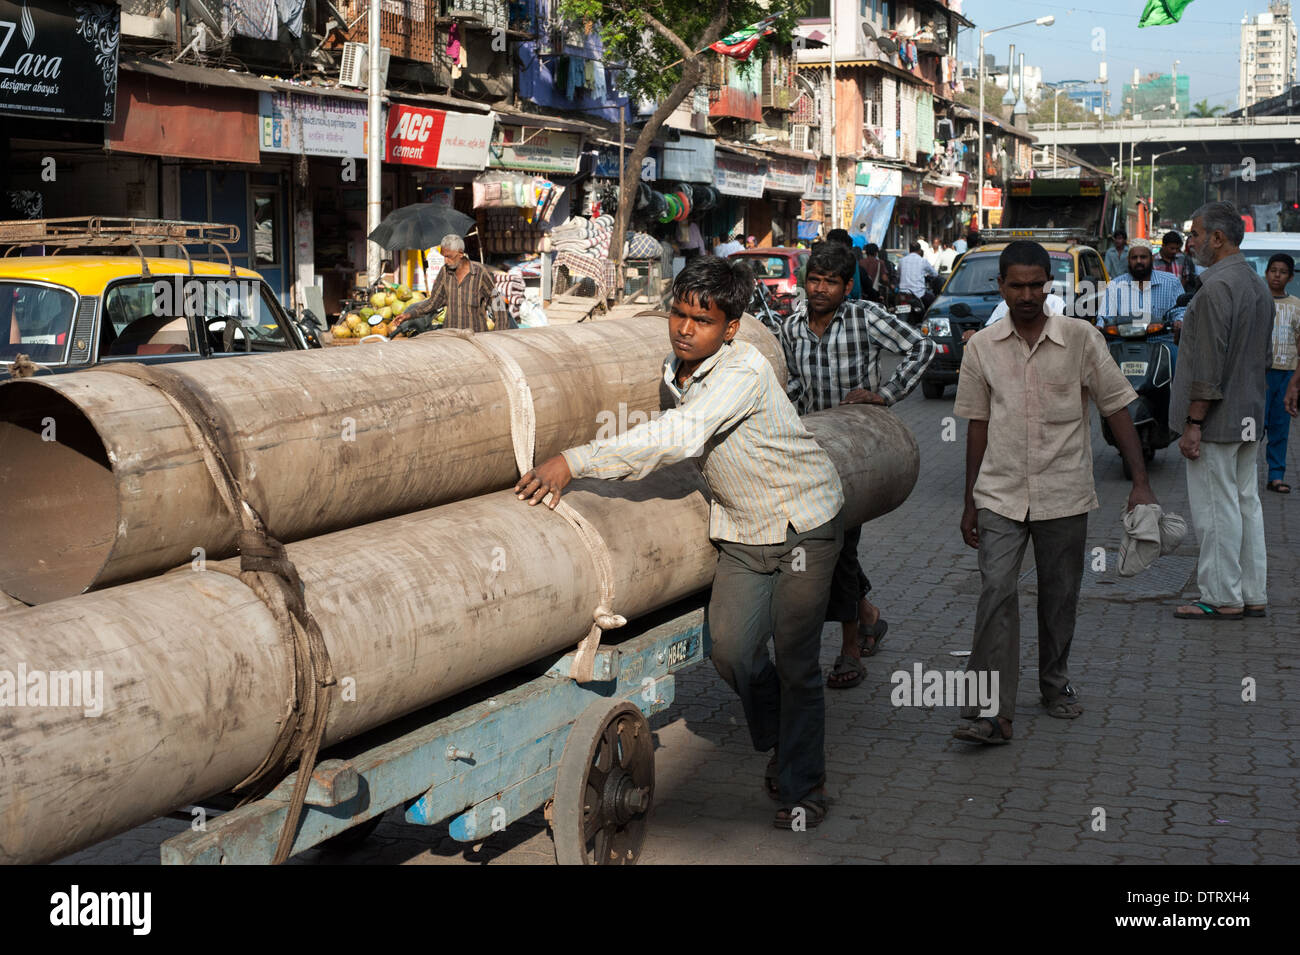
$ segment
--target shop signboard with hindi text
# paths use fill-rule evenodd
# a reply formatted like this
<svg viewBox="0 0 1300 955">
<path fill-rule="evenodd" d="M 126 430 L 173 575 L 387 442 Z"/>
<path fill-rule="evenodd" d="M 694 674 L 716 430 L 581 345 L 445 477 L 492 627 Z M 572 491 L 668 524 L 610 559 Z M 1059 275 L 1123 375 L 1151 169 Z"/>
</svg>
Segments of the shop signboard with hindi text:
<svg viewBox="0 0 1300 955">
<path fill-rule="evenodd" d="M 727 154 L 719 154 L 715 157 L 714 172 L 714 181 L 718 192 L 724 195 L 747 198 L 762 198 L 766 176 L 765 164 L 749 158 Z"/>
<path fill-rule="evenodd" d="M 289 153 L 315 156 L 363 158 L 366 154 L 367 104 L 363 98 L 348 99 L 300 93 L 275 91 L 259 93 L 260 149 L 265 152 Z"/>
<path fill-rule="evenodd" d="M 812 165 L 808 160 L 773 156 L 768 159 L 767 167 L 766 190 L 784 192 L 802 196 L 810 189 L 813 180 Z"/>
<path fill-rule="evenodd" d="M 491 144 L 488 164 L 492 168 L 515 170 L 560 175 L 573 175 L 577 173 L 581 156 L 582 134 L 513 125 L 501 125 Z"/>
<path fill-rule="evenodd" d="M 470 114 L 416 107 L 393 102 L 388 109 L 385 137 L 385 160 L 392 163 L 444 169 L 481 170 L 487 165 L 493 122 L 492 114 Z"/>
<path fill-rule="evenodd" d="M 36 118 L 104 122 L 115 119 L 121 10 L 116 3 L 70 3 L 65 0 L 0 0 L 0 112 Z"/>
</svg>

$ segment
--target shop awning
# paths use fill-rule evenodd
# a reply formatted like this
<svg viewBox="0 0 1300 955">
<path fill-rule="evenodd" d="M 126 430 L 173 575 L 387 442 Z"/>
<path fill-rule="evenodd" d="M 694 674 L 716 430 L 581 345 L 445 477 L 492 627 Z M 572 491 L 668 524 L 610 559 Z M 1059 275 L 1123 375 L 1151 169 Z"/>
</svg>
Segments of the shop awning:
<svg viewBox="0 0 1300 955">
<path fill-rule="evenodd" d="M 214 88 L 199 98 L 174 78 L 165 79 L 143 72 L 126 71 L 119 75 L 115 121 L 106 129 L 105 143 L 108 150 L 148 155 L 255 164 L 260 161 L 258 130 L 258 94 L 249 88 Z"/>
<path fill-rule="evenodd" d="M 608 124 L 596 124 L 568 118 L 561 118 L 548 115 L 532 113 L 505 106 L 496 106 L 495 110 L 498 114 L 502 123 L 534 128 L 551 129 L 563 132 L 575 132 L 591 135 L 601 134 L 607 136 L 611 133 Z"/>
<path fill-rule="evenodd" d="M 309 84 L 267 79 L 247 73 L 204 67 L 182 63 L 170 63 L 152 60 L 122 61 L 121 70 L 169 79 L 183 83 L 259 91 L 291 92 L 351 99 L 367 100 L 366 93 L 342 87 L 325 87 Z"/>
</svg>

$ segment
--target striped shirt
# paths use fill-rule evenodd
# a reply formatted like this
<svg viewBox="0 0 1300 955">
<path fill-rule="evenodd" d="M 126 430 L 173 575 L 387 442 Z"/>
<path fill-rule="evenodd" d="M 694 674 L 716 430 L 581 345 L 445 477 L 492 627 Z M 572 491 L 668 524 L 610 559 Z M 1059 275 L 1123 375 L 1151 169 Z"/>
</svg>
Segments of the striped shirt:
<svg viewBox="0 0 1300 955">
<path fill-rule="evenodd" d="M 1128 273 L 1109 282 L 1103 290 L 1101 303 L 1098 314 L 1097 325 L 1103 327 L 1119 320 L 1140 318 L 1148 323 L 1158 322 L 1176 307 L 1178 298 L 1184 293 L 1182 283 L 1172 274 L 1154 269 L 1148 283 L 1143 287 Z"/>
<path fill-rule="evenodd" d="M 831 461 L 800 421 L 766 358 L 752 344 L 731 342 L 701 364 L 683 388 L 676 386 L 677 357 L 665 359 L 663 377 L 679 406 L 614 438 L 600 439 L 563 452 L 573 477 L 640 478 L 657 468 L 695 457 L 711 493 L 710 538 L 756 545 L 784 543 L 788 524 L 803 533 L 834 519 L 844 503 L 841 481 Z"/>
<path fill-rule="evenodd" d="M 1297 352 L 1300 347 L 1300 299 L 1294 296 L 1288 295 L 1281 298 L 1274 298 L 1273 370 L 1294 370 L 1297 366 Z"/>
<path fill-rule="evenodd" d="M 782 324 L 780 338 L 785 354 L 788 370 L 787 394 L 801 415 L 837 406 L 850 391 L 861 388 L 880 394 L 887 405 L 895 404 L 915 388 L 936 353 L 935 343 L 878 305 L 865 301 L 846 299 L 839 307 L 820 338 L 809 329 L 806 305 L 800 304 Z M 882 349 L 905 356 L 886 385 L 880 386 L 880 355 Z"/>
<path fill-rule="evenodd" d="M 487 323 L 494 292 L 494 280 L 483 265 L 470 261 L 468 274 L 462 279 L 458 280 L 453 269 L 444 268 L 440 271 L 428 296 L 429 308 L 435 313 L 445 305 L 447 310 L 443 328 L 461 328 L 479 332 L 487 331 Z"/>
</svg>

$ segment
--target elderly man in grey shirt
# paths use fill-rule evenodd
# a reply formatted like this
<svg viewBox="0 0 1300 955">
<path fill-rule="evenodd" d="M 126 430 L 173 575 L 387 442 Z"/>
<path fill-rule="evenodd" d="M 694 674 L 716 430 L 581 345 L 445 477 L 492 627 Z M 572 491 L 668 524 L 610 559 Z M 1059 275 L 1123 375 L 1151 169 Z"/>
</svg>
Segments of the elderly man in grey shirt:
<svg viewBox="0 0 1300 955">
<path fill-rule="evenodd" d="M 1189 244 L 1197 264 L 1206 269 L 1201 275 L 1202 286 L 1185 314 L 1178 363 L 1172 387 L 1169 415 L 1170 428 L 1183 430 L 1179 450 L 1188 461 L 1187 472 L 1190 511 L 1200 539 L 1198 571 L 1199 601 L 1176 609 L 1177 618 L 1239 620 L 1244 616 L 1264 616 L 1267 602 L 1265 541 L 1256 470 L 1257 444 L 1266 412 L 1266 369 L 1270 366 L 1273 304 L 1268 286 L 1238 250 L 1244 235 L 1244 222 L 1231 203 L 1214 202 L 1195 211 Z"/>
</svg>

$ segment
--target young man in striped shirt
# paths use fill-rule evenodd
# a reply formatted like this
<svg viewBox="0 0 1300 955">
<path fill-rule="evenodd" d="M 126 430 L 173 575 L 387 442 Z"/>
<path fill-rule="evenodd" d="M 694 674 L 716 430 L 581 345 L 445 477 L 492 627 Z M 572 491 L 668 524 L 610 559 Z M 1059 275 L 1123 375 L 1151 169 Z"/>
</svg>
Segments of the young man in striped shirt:
<svg viewBox="0 0 1300 955">
<path fill-rule="evenodd" d="M 640 478 L 659 467 L 696 457 L 712 496 L 709 533 L 718 551 L 718 566 L 705 619 L 713 660 L 720 674 L 739 695 L 757 751 L 776 750 L 767 772 L 768 792 L 782 802 L 773 824 L 780 828 L 815 827 L 825 815 L 824 698 L 818 655 L 830 581 L 843 540 L 841 481 L 832 463 L 800 421 L 770 365 L 757 348 L 734 339 L 754 285 L 753 273 L 739 261 L 699 256 L 675 280 L 668 332 L 673 353 L 664 362 L 663 378 L 678 407 L 619 436 L 568 449 L 520 477 L 516 496 L 534 506 L 549 494 L 552 508 L 572 478 Z M 774 668 L 764 647 L 771 635 L 777 661 Z"/>
<path fill-rule="evenodd" d="M 806 305 L 800 304 L 782 324 L 780 335 L 789 371 L 787 394 L 801 415 L 848 403 L 892 405 L 915 389 L 936 351 L 934 342 L 874 303 L 846 298 L 857 263 L 853 254 L 828 241 L 813 250 L 806 267 Z M 830 688 L 849 688 L 860 684 L 865 676 L 861 655 L 873 656 L 888 627 L 879 610 L 867 597 L 871 586 L 858 560 L 861 527 L 846 528 L 843 547 L 836 564 L 826 619 L 842 625 L 842 648 L 827 682 Z M 880 386 L 880 354 L 882 349 L 905 356 L 887 383 Z"/>
</svg>

